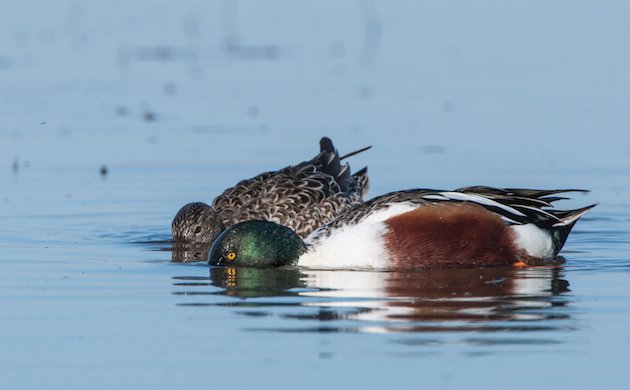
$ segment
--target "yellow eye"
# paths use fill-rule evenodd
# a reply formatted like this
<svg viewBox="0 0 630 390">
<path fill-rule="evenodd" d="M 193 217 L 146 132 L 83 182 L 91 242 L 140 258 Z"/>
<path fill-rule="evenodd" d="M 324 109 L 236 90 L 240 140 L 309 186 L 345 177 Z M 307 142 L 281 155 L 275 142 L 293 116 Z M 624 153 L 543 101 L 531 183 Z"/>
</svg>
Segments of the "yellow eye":
<svg viewBox="0 0 630 390">
<path fill-rule="evenodd" d="M 226 255 L 227 260 L 230 261 L 234 260 L 237 256 L 238 255 L 234 252 L 228 252 Z"/>
</svg>

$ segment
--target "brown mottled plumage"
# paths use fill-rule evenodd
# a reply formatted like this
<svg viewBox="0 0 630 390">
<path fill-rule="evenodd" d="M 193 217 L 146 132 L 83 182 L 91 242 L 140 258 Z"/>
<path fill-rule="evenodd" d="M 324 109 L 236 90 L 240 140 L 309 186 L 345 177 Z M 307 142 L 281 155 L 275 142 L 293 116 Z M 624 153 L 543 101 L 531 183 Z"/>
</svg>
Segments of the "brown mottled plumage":
<svg viewBox="0 0 630 390">
<path fill-rule="evenodd" d="M 330 139 L 325 137 L 320 140 L 320 153 L 311 160 L 275 171 L 262 173 L 250 179 L 241 181 L 214 199 L 211 206 L 198 202 L 185 205 L 176 215 L 172 224 L 172 239 L 179 241 L 211 243 L 218 234 L 226 228 L 242 221 L 253 220 L 269 220 L 289 227 L 304 238 L 319 226 L 332 220 L 341 213 L 362 202 L 368 186 L 367 167 L 351 175 L 349 164 L 341 165 L 341 160 Z M 350 157 L 354 152 L 343 157 Z"/>
</svg>

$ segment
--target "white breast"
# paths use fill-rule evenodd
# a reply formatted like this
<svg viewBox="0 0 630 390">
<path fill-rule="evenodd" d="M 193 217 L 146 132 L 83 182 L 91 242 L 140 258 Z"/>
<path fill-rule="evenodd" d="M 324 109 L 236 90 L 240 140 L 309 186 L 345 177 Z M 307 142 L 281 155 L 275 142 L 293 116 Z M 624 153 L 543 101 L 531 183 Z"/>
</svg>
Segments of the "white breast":
<svg viewBox="0 0 630 390">
<path fill-rule="evenodd" d="M 416 206 L 406 203 L 397 203 L 376 212 L 357 224 L 344 226 L 333 231 L 330 236 L 320 236 L 319 229 L 313 232 L 305 241 L 310 247 L 309 251 L 300 257 L 298 264 L 304 267 L 316 269 L 384 269 L 388 267 L 389 257 L 386 251 L 384 236 L 388 230 L 384 221 L 393 216 L 413 210 Z"/>
</svg>

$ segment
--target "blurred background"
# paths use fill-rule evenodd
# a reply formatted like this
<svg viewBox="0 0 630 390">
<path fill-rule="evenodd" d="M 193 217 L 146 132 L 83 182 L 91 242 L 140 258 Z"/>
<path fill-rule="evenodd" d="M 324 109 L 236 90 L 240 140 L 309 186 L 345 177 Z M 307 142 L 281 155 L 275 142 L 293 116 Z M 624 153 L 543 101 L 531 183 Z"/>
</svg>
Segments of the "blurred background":
<svg viewBox="0 0 630 390">
<path fill-rule="evenodd" d="M 166 164 L 211 171 L 213 161 L 241 165 L 252 161 L 272 169 L 313 156 L 320 136 L 330 135 L 342 152 L 372 144 L 374 149 L 357 159 L 356 166 L 369 163 L 376 192 L 403 187 L 450 187 L 469 184 L 548 186 L 589 184 L 563 180 L 565 170 L 627 170 L 630 166 L 630 24 L 630 7 L 623 2 L 554 1 L 512 2 L 377 1 L 369 0 L 301 2 L 285 1 L 180 1 L 93 2 L 25 0 L 4 7 L 0 17 L 0 157 L 5 176 L 12 166 L 30 163 L 34 167 L 88 167 L 96 172 L 105 163 L 113 175 L 121 166 Z M 535 169 L 558 174 L 552 183 L 529 176 Z M 259 173 L 255 168 L 226 175 L 230 182 Z M 187 191 L 187 196 L 209 194 L 208 185 Z M 483 175 L 488 169 L 496 172 L 490 177 Z"/>
</svg>

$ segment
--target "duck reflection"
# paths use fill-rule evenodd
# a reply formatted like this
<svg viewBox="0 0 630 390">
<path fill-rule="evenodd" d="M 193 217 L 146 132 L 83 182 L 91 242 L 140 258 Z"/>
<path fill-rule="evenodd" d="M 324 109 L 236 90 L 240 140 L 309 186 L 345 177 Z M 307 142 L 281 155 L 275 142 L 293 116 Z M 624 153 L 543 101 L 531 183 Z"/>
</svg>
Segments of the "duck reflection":
<svg viewBox="0 0 630 390">
<path fill-rule="evenodd" d="M 172 241 L 171 256 L 171 261 L 179 263 L 202 262 L 207 261 L 210 244 L 204 244 L 190 243 L 184 242 Z"/>
<path fill-rule="evenodd" d="M 222 267 L 212 267 L 210 270 L 210 280 L 212 285 L 223 288 L 223 295 L 245 298 L 276 296 L 298 295 L 298 292 L 293 290 L 299 287 L 303 287 L 304 283 L 302 279 L 304 275 L 296 269 L 265 269 Z"/>
<path fill-rule="evenodd" d="M 446 269 L 415 272 L 367 273 L 353 272 L 313 272 L 307 274 L 307 285 L 317 286 L 318 290 L 301 294 L 326 298 L 345 298 L 306 304 L 329 308 L 359 306 L 365 309 L 353 315 L 354 319 L 373 322 L 382 321 L 389 323 L 380 330 L 430 331 L 435 330 L 472 330 L 476 322 L 503 321 L 512 322 L 567 318 L 549 309 L 565 305 L 559 294 L 568 290 L 569 283 L 560 277 L 561 271 L 556 268 L 520 269 L 508 268 L 489 268 L 485 269 Z M 502 328 L 515 326 L 504 322 Z M 358 301 L 362 297 L 372 299 Z M 526 327 L 533 330 L 534 324 Z"/>
<path fill-rule="evenodd" d="M 321 271 L 292 268 L 264 269 L 221 267 L 210 267 L 209 284 L 218 290 L 210 294 L 244 299 L 205 305 L 237 307 L 250 310 L 267 310 L 269 314 L 296 321 L 289 328 L 275 329 L 260 327 L 252 330 L 290 332 L 412 332 L 435 331 L 526 331 L 567 329 L 556 321 L 570 318 L 566 310 L 562 310 L 568 299 L 562 293 L 568 291 L 569 284 L 563 277 L 562 268 L 531 268 L 527 269 L 507 268 L 427 270 L 412 272 Z M 292 297 L 289 299 L 267 299 L 272 297 Z M 273 307 L 282 309 L 279 314 Z M 243 310 L 237 313 L 247 315 Z"/>
</svg>

